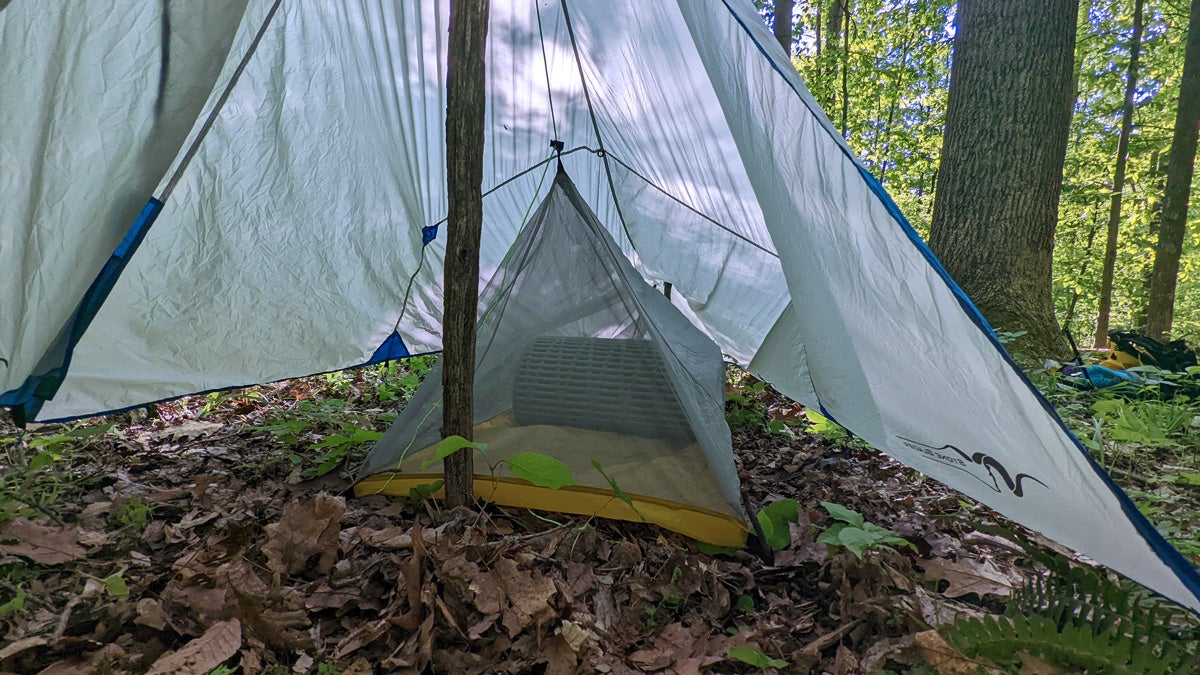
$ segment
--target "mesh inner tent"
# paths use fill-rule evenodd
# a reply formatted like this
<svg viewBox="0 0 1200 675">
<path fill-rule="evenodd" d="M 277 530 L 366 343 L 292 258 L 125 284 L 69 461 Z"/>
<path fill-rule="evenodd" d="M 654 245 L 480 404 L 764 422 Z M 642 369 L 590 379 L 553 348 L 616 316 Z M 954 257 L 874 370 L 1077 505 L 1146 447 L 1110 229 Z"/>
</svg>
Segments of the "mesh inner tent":
<svg viewBox="0 0 1200 675">
<path fill-rule="evenodd" d="M 474 399 L 475 441 L 488 444 L 483 456 L 476 459 L 477 496 L 503 502 L 488 492 L 487 481 L 514 481 L 502 460 L 519 452 L 540 452 L 566 462 L 577 485 L 542 495 L 544 509 L 578 513 L 590 508 L 571 501 L 581 493 L 614 494 L 613 486 L 666 512 L 698 512 L 746 526 L 728 428 L 724 419 L 724 366 L 719 348 L 641 277 L 591 211 L 563 171 L 480 296 Z M 441 462 L 428 463 L 440 438 L 442 386 L 440 365 L 434 367 L 394 423 L 369 454 L 360 473 L 359 493 L 439 478 Z M 657 519 L 641 508 L 636 516 L 675 529 L 671 514 Z M 685 533 L 704 539 L 694 526 Z"/>
</svg>

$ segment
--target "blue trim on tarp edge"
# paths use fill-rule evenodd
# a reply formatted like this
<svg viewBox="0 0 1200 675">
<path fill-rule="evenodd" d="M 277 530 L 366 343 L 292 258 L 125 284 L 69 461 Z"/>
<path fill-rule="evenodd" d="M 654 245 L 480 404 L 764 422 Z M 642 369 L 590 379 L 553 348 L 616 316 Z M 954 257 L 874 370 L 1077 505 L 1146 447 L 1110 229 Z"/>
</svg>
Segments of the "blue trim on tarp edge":
<svg viewBox="0 0 1200 675">
<path fill-rule="evenodd" d="M 165 204 L 152 196 L 87 290 L 70 320 L 66 349 L 60 364 L 41 373 L 30 375 L 19 389 L 4 393 L 0 398 L 0 405 L 21 409 L 16 413 L 26 420 L 34 419 L 45 401 L 53 397 L 65 378 L 76 346 L 112 290 L 124 269 L 160 213 Z"/>
<path fill-rule="evenodd" d="M 1166 540 L 1123 490 L 1097 462 L 1061 418 L 1057 412 L 1008 353 L 986 320 L 966 294 L 950 276 L 931 250 L 908 221 L 882 185 L 846 148 L 840 141 L 837 146 L 855 166 L 868 186 L 934 270 L 943 280 L 958 300 L 961 307 L 979 328 L 1034 395 L 1043 408 L 1067 435 L 1095 472 L 1109 488 L 1117 499 L 1123 511 L 1150 548 L 1196 598 L 1200 600 L 1200 573 L 1185 556 Z M 784 80 L 811 114 L 816 114 L 800 92 L 796 90 L 768 52 L 728 4 L 727 0 L 721 0 L 734 21 L 740 25 L 747 36 Z"/>
</svg>

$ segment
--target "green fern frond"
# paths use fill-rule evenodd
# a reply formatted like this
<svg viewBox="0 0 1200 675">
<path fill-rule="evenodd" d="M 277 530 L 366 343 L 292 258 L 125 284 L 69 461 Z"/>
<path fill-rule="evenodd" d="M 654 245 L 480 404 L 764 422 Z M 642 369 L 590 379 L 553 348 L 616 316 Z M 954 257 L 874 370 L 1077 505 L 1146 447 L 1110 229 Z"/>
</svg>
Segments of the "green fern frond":
<svg viewBox="0 0 1200 675">
<path fill-rule="evenodd" d="M 1111 580 L 1105 573 L 1095 569 L 1074 565 L 1065 557 L 1040 551 L 1030 551 L 1030 555 L 1045 566 L 1050 573 L 1035 576 L 1013 593 L 1002 616 L 957 622 L 946 637 L 968 656 L 986 659 L 1006 668 L 1020 665 L 1016 652 L 1028 652 L 1062 666 L 1084 669 L 1087 673 L 1159 673 L 1200 672 L 1200 661 L 1197 657 L 1197 634 L 1194 618 L 1183 609 L 1158 598 L 1128 582 Z"/>
</svg>

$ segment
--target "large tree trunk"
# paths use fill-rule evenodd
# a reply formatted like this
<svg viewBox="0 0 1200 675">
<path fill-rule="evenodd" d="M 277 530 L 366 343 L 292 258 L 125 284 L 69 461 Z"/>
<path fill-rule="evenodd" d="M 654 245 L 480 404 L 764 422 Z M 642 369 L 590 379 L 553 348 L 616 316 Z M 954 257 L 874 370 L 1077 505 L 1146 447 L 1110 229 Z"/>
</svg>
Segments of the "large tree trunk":
<svg viewBox="0 0 1200 675">
<path fill-rule="evenodd" d="M 479 277 L 479 257 L 482 223 L 482 183 L 485 101 L 485 50 L 489 4 L 488 0 L 455 0 L 451 4 L 448 52 L 446 137 L 448 194 L 447 247 L 444 275 L 443 368 L 443 437 L 458 435 L 470 440 L 473 436 L 473 389 Z M 447 502 L 451 507 L 469 504 L 473 499 L 473 456 L 466 448 L 446 457 L 444 468 Z"/>
<path fill-rule="evenodd" d="M 1137 71 L 1143 27 L 1143 0 L 1135 0 L 1133 28 L 1129 50 L 1129 59 L 1120 133 L 1118 139 L 1117 155 L 1114 169 L 1103 267 L 1095 336 L 1095 347 L 1100 348 L 1107 346 L 1115 267 L 1129 144 L 1133 122 L 1134 99 L 1137 83 Z"/>
<path fill-rule="evenodd" d="M 1059 196 L 1073 100 L 1073 58 L 1078 0 L 963 0 L 959 3 L 946 124 L 929 241 L 934 252 L 992 325 L 1010 331 L 1028 331 L 1016 345 L 1025 352 L 1040 355 L 1065 355 L 1068 349 L 1056 323 L 1052 301 L 1052 257 Z"/>
<path fill-rule="evenodd" d="M 794 6 L 794 0 L 775 0 L 774 11 L 774 22 L 773 31 L 776 39 L 790 57 L 792 53 L 793 30 L 792 21 Z"/>
<path fill-rule="evenodd" d="M 1197 143 L 1198 126 L 1200 122 L 1200 0 L 1193 0 L 1191 10 L 1183 71 L 1173 140 L 1170 152 L 1162 218 L 1151 276 L 1145 326 L 1148 335 L 1161 338 L 1171 330 L 1178 272 L 1184 237 Z"/>
</svg>

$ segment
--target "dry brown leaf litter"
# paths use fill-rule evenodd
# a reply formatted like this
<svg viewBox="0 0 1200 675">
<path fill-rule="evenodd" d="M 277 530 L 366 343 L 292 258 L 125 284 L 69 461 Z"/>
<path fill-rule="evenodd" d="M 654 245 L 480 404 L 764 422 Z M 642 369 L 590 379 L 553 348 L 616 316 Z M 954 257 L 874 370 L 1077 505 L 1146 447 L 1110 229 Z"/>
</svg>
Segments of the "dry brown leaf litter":
<svg viewBox="0 0 1200 675">
<path fill-rule="evenodd" d="M 77 503 L 58 503 L 51 518 L 16 519 L 0 527 L 0 562 L 35 569 L 23 611 L 0 620 L 0 671 L 26 673 L 206 672 L 222 662 L 250 673 L 316 672 L 321 665 L 346 672 L 561 673 L 728 673 L 754 670 L 725 656 L 732 646 L 750 646 L 789 663 L 786 672 L 852 673 L 928 662 L 949 673 L 966 663 L 929 632 L 958 618 L 993 611 L 1019 577 L 1013 565 L 1020 548 L 1002 538 L 972 531 L 991 516 L 985 511 L 967 512 L 959 497 L 869 450 L 836 448 L 820 438 L 734 433 L 744 485 L 752 507 L 791 497 L 804 505 L 790 547 L 768 564 L 746 551 L 733 556 L 702 555 L 688 540 L 649 526 L 551 515 L 562 527 L 515 509 L 446 511 L 429 504 L 346 498 L 349 481 L 331 477 L 289 485 L 289 470 L 269 438 L 247 431 L 254 408 L 241 402 L 237 411 L 194 421 L 186 402 L 160 408 L 160 418 L 120 428 L 125 438 L 96 440 L 82 469 L 97 478 Z M 813 525 L 829 524 L 819 501 L 842 503 L 913 541 L 920 553 L 871 552 L 863 559 L 816 543 Z M 112 517 L 134 498 L 152 506 L 150 520 L 142 528 L 119 527 Z M 130 594 L 119 598 L 97 583 L 118 571 Z"/>
</svg>

